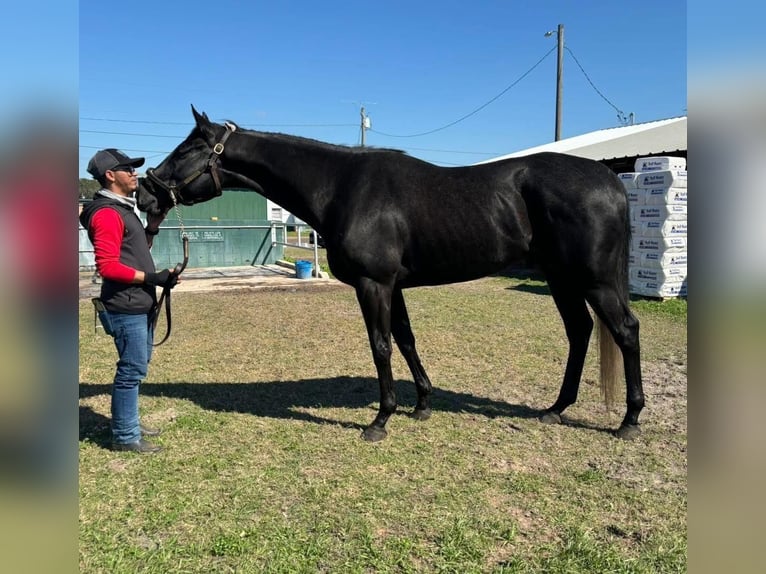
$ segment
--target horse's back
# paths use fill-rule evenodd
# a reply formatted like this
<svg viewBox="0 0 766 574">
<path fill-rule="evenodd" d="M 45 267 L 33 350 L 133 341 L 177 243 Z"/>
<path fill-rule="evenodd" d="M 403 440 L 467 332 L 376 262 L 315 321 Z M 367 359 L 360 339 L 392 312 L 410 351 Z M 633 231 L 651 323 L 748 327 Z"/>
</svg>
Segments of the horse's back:
<svg viewBox="0 0 766 574">
<path fill-rule="evenodd" d="M 501 178 L 508 180 L 513 179 L 512 183 L 523 195 L 526 201 L 546 207 L 551 207 L 562 201 L 570 206 L 576 205 L 582 207 L 598 201 L 616 202 L 619 207 L 624 203 L 626 196 L 623 186 L 616 175 L 605 165 L 596 161 L 571 155 L 551 152 L 544 152 L 510 159 L 475 167 L 484 167 L 496 170 Z"/>
<path fill-rule="evenodd" d="M 559 266 L 598 266 L 592 255 L 607 252 L 615 241 L 625 241 L 627 200 L 619 179 L 605 166 L 593 161 L 561 154 L 545 153 L 480 165 L 457 168 L 441 168 L 406 156 L 381 153 L 365 157 L 365 162 L 333 216 L 338 239 L 330 248 L 338 252 L 334 259 L 345 259 L 344 264 L 382 276 L 396 275 L 400 284 L 407 286 L 447 283 L 473 279 L 502 270 L 512 264 L 528 262 Z"/>
</svg>

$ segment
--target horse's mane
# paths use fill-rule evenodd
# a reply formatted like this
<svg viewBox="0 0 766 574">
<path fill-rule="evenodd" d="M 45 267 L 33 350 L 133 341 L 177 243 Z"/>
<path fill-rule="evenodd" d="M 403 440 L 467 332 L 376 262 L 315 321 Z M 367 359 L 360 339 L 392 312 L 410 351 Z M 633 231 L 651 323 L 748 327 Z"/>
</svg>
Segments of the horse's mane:
<svg viewBox="0 0 766 574">
<path fill-rule="evenodd" d="M 385 152 L 407 155 L 407 151 L 391 148 L 361 146 L 353 146 L 333 144 L 310 138 L 275 132 L 267 132 L 243 128 L 234 122 L 227 120 L 227 123 L 235 125 L 239 133 L 249 134 L 260 137 L 264 136 L 284 142 L 299 145 L 308 145 L 314 147 L 328 150 L 364 154 L 370 153 Z"/>
</svg>

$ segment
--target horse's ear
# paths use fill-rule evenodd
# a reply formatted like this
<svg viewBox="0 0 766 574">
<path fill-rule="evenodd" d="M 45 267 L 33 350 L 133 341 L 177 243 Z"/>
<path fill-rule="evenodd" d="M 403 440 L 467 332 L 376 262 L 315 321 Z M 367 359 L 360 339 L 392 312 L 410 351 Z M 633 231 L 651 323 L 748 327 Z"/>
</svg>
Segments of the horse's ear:
<svg viewBox="0 0 766 574">
<path fill-rule="evenodd" d="M 210 122 L 208 116 L 204 112 L 200 115 L 192 104 L 192 112 L 195 119 L 196 125 L 201 128 L 210 127 Z"/>
</svg>

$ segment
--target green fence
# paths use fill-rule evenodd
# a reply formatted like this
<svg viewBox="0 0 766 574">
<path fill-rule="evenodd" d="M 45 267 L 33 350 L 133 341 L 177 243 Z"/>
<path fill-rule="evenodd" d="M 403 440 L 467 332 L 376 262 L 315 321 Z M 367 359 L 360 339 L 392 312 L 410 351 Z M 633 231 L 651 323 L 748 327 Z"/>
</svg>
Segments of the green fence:
<svg viewBox="0 0 766 574">
<path fill-rule="evenodd" d="M 256 193 L 247 191 L 226 190 L 220 198 L 190 206 L 179 206 L 178 213 L 172 208 L 160 228 L 160 234 L 154 238 L 152 253 L 157 268 L 172 268 L 183 259 L 183 245 L 181 239 L 181 224 L 189 240 L 189 268 L 197 268 L 271 264 L 284 257 L 285 230 L 280 221 L 275 227 L 268 219 L 265 198 Z M 80 269 L 92 269 L 94 265 L 92 247 L 85 231 L 80 226 Z"/>
<path fill-rule="evenodd" d="M 160 228 L 161 232 L 155 239 L 152 251 L 157 267 L 172 267 L 184 258 L 180 236 L 181 221 L 189 241 L 189 268 L 272 264 L 283 257 L 283 247 L 273 242 L 283 241 L 281 229 L 273 229 L 268 218 L 265 198 L 256 193 L 248 191 L 226 190 L 221 197 L 191 206 L 178 206 L 179 213 L 172 209 Z"/>
<path fill-rule="evenodd" d="M 284 249 L 278 242 L 285 241 L 283 228 L 273 227 L 269 221 L 229 221 L 219 224 L 207 221 L 189 219 L 183 221 L 184 231 L 189 240 L 189 268 L 197 268 L 272 264 L 283 257 Z M 172 267 L 183 259 L 183 246 L 181 238 L 181 229 L 177 222 L 172 225 L 166 223 L 161 226 L 161 232 L 154 240 L 152 252 L 157 268 Z"/>
</svg>

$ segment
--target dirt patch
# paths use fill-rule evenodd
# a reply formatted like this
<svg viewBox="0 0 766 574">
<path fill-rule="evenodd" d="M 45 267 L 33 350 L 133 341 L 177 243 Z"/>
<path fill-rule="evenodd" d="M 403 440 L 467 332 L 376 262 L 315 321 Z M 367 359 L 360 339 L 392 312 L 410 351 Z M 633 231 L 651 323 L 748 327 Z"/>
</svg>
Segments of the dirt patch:
<svg viewBox="0 0 766 574">
<path fill-rule="evenodd" d="M 643 383 L 647 401 L 646 412 L 651 418 L 652 424 L 660 426 L 665 430 L 675 433 L 687 433 L 687 366 L 685 361 L 671 359 L 666 361 L 642 364 Z"/>
</svg>

